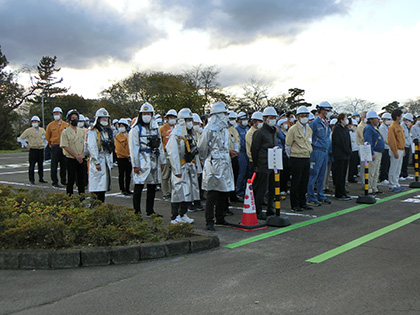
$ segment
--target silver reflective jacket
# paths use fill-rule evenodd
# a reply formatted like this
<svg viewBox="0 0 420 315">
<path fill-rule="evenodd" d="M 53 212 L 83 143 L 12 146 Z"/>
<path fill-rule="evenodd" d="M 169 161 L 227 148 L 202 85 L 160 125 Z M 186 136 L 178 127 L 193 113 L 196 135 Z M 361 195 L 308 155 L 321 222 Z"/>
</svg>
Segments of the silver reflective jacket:
<svg viewBox="0 0 420 315">
<path fill-rule="evenodd" d="M 87 147 L 89 154 L 89 168 L 88 172 L 89 176 L 89 192 L 102 192 L 111 190 L 111 177 L 112 157 L 112 153 L 105 150 L 102 143 L 108 142 L 113 139 L 109 139 L 107 132 L 103 131 L 98 133 L 97 129 L 89 129 L 86 136 L 87 142 Z M 96 168 L 97 163 L 101 168 L 100 172 Z"/>
</svg>

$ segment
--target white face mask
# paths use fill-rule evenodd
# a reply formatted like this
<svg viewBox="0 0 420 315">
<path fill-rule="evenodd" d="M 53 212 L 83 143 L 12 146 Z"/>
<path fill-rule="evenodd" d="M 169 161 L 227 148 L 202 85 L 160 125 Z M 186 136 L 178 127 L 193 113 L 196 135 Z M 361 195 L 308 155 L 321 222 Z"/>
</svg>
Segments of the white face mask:
<svg viewBox="0 0 420 315">
<path fill-rule="evenodd" d="M 257 122 L 257 129 L 258 129 L 262 128 L 263 124 L 263 122 L 259 122 L 258 124 Z"/>
<path fill-rule="evenodd" d="M 300 122 L 302 125 L 306 125 L 308 123 L 309 119 L 308 117 L 302 117 L 301 119 L 300 117 Z"/>
<path fill-rule="evenodd" d="M 359 124 L 360 120 L 360 117 L 355 117 L 355 119 Z"/>
<path fill-rule="evenodd" d="M 289 120 L 292 124 L 295 120 L 295 118 L 294 117 L 290 117 Z"/>
<path fill-rule="evenodd" d="M 79 128 L 83 128 L 84 126 L 84 122 L 78 122 L 78 126 Z"/>
<path fill-rule="evenodd" d="M 276 119 L 269 119 L 268 121 L 267 119 L 267 123 L 270 127 L 274 127 L 276 124 Z"/>
<path fill-rule="evenodd" d="M 119 132 L 123 133 L 126 132 L 126 128 L 124 127 L 120 127 L 118 128 Z"/>
<path fill-rule="evenodd" d="M 287 131 L 289 127 L 287 124 L 284 124 L 282 125 L 284 130 Z"/>
<path fill-rule="evenodd" d="M 194 125 L 193 128 L 195 131 L 200 132 L 201 132 L 200 129 L 203 129 L 198 125 Z"/>
<path fill-rule="evenodd" d="M 173 125 L 172 126 L 176 124 L 176 119 L 169 119 L 168 121 L 169 125 Z M 144 121 L 144 116 L 143 119 Z"/>
<path fill-rule="evenodd" d="M 348 125 L 349 124 L 349 120 L 347 119 L 344 120 L 345 125 Z"/>
<path fill-rule="evenodd" d="M 229 120 L 229 124 L 235 128 L 236 128 L 237 124 L 236 121 L 232 120 Z"/>
<path fill-rule="evenodd" d="M 410 126 L 411 123 L 412 122 L 407 120 L 403 122 L 407 125 L 405 126 Z"/>
<path fill-rule="evenodd" d="M 366 117 L 364 120 L 364 123 L 367 123 L 368 119 Z"/>
<path fill-rule="evenodd" d="M 57 121 L 61 119 L 61 116 L 59 115 L 54 115 L 54 119 Z"/>
<path fill-rule="evenodd" d="M 100 121 L 100 124 L 105 127 L 106 126 L 108 125 L 108 122 L 106 121 Z"/>
<path fill-rule="evenodd" d="M 147 124 L 148 123 L 150 122 L 152 117 L 150 116 L 152 115 L 146 115 L 142 116 L 142 118 L 143 122 Z"/>
<path fill-rule="evenodd" d="M 39 123 L 32 123 L 32 127 L 37 128 L 39 125 Z"/>
<path fill-rule="evenodd" d="M 186 123 L 186 127 L 189 131 L 190 130 L 193 128 L 193 122 L 191 121 L 187 122 Z"/>
<path fill-rule="evenodd" d="M 329 119 L 331 118 L 332 114 L 332 112 L 328 111 L 326 114 L 326 118 Z"/>
<path fill-rule="evenodd" d="M 385 125 L 390 126 L 392 122 L 391 120 L 387 120 L 383 123 L 385 123 Z"/>
<path fill-rule="evenodd" d="M 248 126 L 248 120 L 242 120 L 242 126 Z"/>
</svg>

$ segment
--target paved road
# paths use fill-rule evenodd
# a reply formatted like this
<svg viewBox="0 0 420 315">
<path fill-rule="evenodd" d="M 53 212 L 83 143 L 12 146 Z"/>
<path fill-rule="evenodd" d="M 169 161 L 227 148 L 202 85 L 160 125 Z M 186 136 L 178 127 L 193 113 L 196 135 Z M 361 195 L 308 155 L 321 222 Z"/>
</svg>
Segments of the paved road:
<svg viewBox="0 0 420 315">
<path fill-rule="evenodd" d="M 216 232 L 221 240 L 221 248 L 211 251 L 174 258 L 143 262 L 131 265 L 82 268 L 71 270 L 0 270 L 0 314 L 259 314 L 420 314 L 420 256 L 419 217 L 420 203 L 404 202 L 420 200 L 420 190 L 409 190 L 403 194 L 396 195 L 386 192 L 376 204 L 371 206 L 360 206 L 353 201 L 345 202 L 334 201 L 332 205 L 317 208 L 299 215 L 291 215 L 288 201 L 282 203 L 282 211 L 288 215 L 292 223 L 289 228 L 277 229 L 272 227 L 261 231 L 247 232 L 226 228 L 218 228 Z M 18 186 L 27 185 L 26 154 L 0 155 L 0 183 L 13 183 Z M 116 177 L 114 190 L 108 195 L 106 201 L 130 205 L 130 198 L 118 195 Z M 162 213 L 168 223 L 170 208 L 168 202 L 161 200 L 160 191 L 157 196 L 156 211 Z M 204 212 L 188 214 L 196 220 L 196 230 L 204 229 Z M 228 220 L 235 223 L 241 220 L 241 204 L 235 204 L 234 213 Z M 357 196 L 361 191 L 360 184 L 351 184 L 348 188 L 351 195 Z M 54 190 L 48 183 L 35 188 Z"/>
</svg>

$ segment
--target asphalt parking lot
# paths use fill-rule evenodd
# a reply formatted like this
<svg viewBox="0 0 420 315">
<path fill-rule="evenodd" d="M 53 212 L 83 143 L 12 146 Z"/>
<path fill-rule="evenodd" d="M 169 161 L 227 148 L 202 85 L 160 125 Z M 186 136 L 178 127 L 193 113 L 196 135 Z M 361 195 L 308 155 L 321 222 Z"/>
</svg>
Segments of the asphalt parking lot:
<svg viewBox="0 0 420 315">
<path fill-rule="evenodd" d="M 288 217 L 292 224 L 285 228 L 270 227 L 260 231 L 247 232 L 225 227 L 215 227 L 222 245 L 219 249 L 181 257 L 143 262 L 131 265 L 82 268 L 71 270 L 0 270 L 0 314 L 249 314 L 420 314 L 420 269 L 418 265 L 420 254 L 419 220 L 420 204 L 420 190 L 408 189 L 408 182 L 401 182 L 408 190 L 398 194 L 389 192 L 385 186 L 375 205 L 360 205 L 352 201 L 338 201 L 331 197 L 333 203 L 300 213 L 291 213 L 288 199 L 282 202 L 282 215 Z M 0 154 L 0 184 L 10 184 L 19 187 L 58 191 L 50 185 L 49 165 L 45 165 L 45 178 L 49 184 L 40 184 L 30 185 L 27 174 L 27 153 Z M 107 194 L 106 201 L 131 206 L 131 198 L 119 194 L 116 168 L 113 172 L 113 190 Z M 154 210 L 163 215 L 165 223 L 170 221 L 170 202 L 162 200 L 162 193 L 158 192 Z M 187 214 L 195 220 L 196 231 L 205 230 L 204 211 Z M 233 216 L 225 218 L 230 222 L 240 223 L 242 215 L 242 204 L 232 204 Z M 348 189 L 351 196 L 362 195 L 361 184 L 350 184 Z"/>
</svg>

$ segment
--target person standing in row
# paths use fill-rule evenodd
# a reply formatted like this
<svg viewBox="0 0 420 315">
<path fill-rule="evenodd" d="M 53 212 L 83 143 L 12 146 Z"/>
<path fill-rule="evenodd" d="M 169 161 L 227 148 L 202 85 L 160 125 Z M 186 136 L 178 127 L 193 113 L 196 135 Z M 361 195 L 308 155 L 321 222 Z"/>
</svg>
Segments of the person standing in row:
<svg viewBox="0 0 420 315">
<path fill-rule="evenodd" d="M 29 152 L 29 169 L 28 173 L 29 177 L 29 180 L 32 185 L 35 184 L 35 175 L 34 177 L 35 164 L 39 165 L 38 166 L 38 174 L 40 183 L 47 183 L 44 179 L 43 163 L 44 159 L 45 135 L 45 130 L 41 127 L 39 127 L 40 119 L 38 116 L 33 116 L 31 119 L 32 127 L 28 128 L 19 136 L 17 140 L 21 143 L 22 147 L 26 147 Z"/>
<path fill-rule="evenodd" d="M 351 197 L 347 195 L 345 186 L 348 163 L 352 152 L 350 134 L 347 125 L 349 124 L 349 120 L 343 112 L 337 116 L 337 122 L 335 126 L 334 130 L 332 134 L 332 149 L 334 162 L 335 192 L 335 197 L 342 201 L 346 201 L 351 200 Z"/>
<path fill-rule="evenodd" d="M 240 141 L 240 150 L 238 154 L 239 173 L 236 184 L 236 194 L 239 200 L 242 201 L 244 197 L 247 179 L 250 177 L 249 172 L 249 161 L 246 150 L 246 135 L 249 129 L 248 122 L 248 115 L 244 112 L 240 112 L 237 117 L 237 124 L 236 129 L 238 133 Z"/>
<path fill-rule="evenodd" d="M 66 114 L 66 119 L 70 125 L 62 132 L 60 140 L 60 145 L 65 155 L 68 175 L 68 180 L 66 190 L 68 195 L 73 195 L 73 188 L 75 181 L 76 176 L 77 178 L 78 195 L 85 193 L 85 175 L 84 160 L 85 156 L 84 147 L 84 133 L 83 129 L 78 127 L 79 118 L 79 114 L 76 109 L 72 109 Z"/>
<path fill-rule="evenodd" d="M 405 142 L 404 155 L 401 168 L 400 176 L 400 180 L 406 180 L 406 179 L 410 180 L 415 179 L 411 176 L 409 176 L 408 172 L 408 168 L 409 160 L 411 152 L 412 140 L 410 130 L 410 126 L 413 122 L 414 119 L 412 114 L 411 113 L 407 113 L 402 116 L 402 121 L 401 126 L 403 129 L 405 137 Z"/>
<path fill-rule="evenodd" d="M 290 170 L 292 178 L 291 182 L 290 199 L 292 211 L 298 212 L 305 210 L 310 210 L 314 209 L 306 204 L 306 196 L 310 170 L 310 155 L 312 152 L 312 131 L 308 124 L 309 110 L 304 106 L 300 106 L 297 111 L 298 122 L 289 129 L 286 138 L 286 148 L 287 152 L 290 157 Z"/>
<path fill-rule="evenodd" d="M 381 118 L 382 118 L 382 123 L 379 127 L 379 130 L 381 134 L 384 141 L 384 151 L 382 155 L 381 163 L 380 167 L 379 182 L 386 185 L 389 185 L 388 176 L 390 164 L 389 146 L 386 141 L 388 137 L 388 129 L 392 122 L 392 118 L 390 113 L 384 113 Z"/>
<path fill-rule="evenodd" d="M 60 142 L 61 134 L 64 129 L 68 127 L 67 123 L 61 119 L 63 113 L 61 107 L 55 107 L 53 110 L 53 114 L 54 120 L 50 123 L 48 125 L 46 129 L 46 138 L 51 149 L 51 174 L 52 186 L 57 187 L 61 187 L 58 182 L 58 173 L 57 175 L 58 164 L 60 164 L 60 179 L 62 185 L 67 185 L 66 178 L 66 160 L 61 147 L 60 146 Z"/>
<path fill-rule="evenodd" d="M 206 226 L 207 230 L 215 231 L 214 224 L 214 216 L 216 216 L 216 225 L 227 225 L 224 216 L 224 212 L 227 207 L 229 192 L 234 191 L 234 185 L 233 172 L 229 154 L 230 146 L 230 136 L 228 131 L 227 112 L 225 103 L 221 102 L 217 102 L 211 105 L 209 121 L 199 139 L 198 144 L 198 148 L 200 156 L 204 161 L 203 174 L 203 189 L 207 191 L 207 200 L 205 210 Z"/>
<path fill-rule="evenodd" d="M 161 135 L 157 123 L 153 120 L 154 109 L 152 105 L 146 102 L 141 106 L 136 124 L 131 130 L 129 135 L 130 155 L 133 168 L 133 181 L 135 185 L 133 197 L 133 206 L 136 214 L 141 214 L 141 197 L 144 185 L 147 185 L 146 210 L 146 216 L 151 217 L 153 215 L 162 216 L 154 211 L 154 205 L 156 190 L 156 186 L 161 183 L 162 171 L 166 163 L 166 159 L 161 140 Z"/>
<path fill-rule="evenodd" d="M 89 154 L 89 192 L 94 193 L 97 197 L 97 199 L 103 202 L 105 201 L 105 192 L 111 190 L 111 179 L 112 157 L 114 149 L 112 131 L 110 127 L 110 116 L 108 112 L 104 107 L 97 110 L 95 116 L 95 120 L 92 127 L 90 127 L 86 135 L 87 147 Z"/>
<path fill-rule="evenodd" d="M 360 163 L 359 150 L 359 146 L 357 145 L 356 138 L 357 121 L 353 118 L 349 118 L 352 120 L 348 126 L 350 136 L 351 144 L 351 148 L 352 150 L 349 162 L 348 173 L 348 182 L 351 183 L 357 183 L 356 177 L 358 176 L 358 166 Z"/>
<path fill-rule="evenodd" d="M 263 117 L 261 112 L 254 112 L 251 117 L 251 126 L 246 135 L 245 142 L 246 140 L 246 151 L 249 162 L 249 166 L 248 168 L 250 173 L 253 174 L 255 171 L 254 163 L 253 163 L 251 151 L 253 135 L 258 129 L 262 128 L 263 124 Z"/>
<path fill-rule="evenodd" d="M 119 174 L 119 186 L 120 190 L 123 195 L 131 195 L 134 193 L 130 189 L 131 178 L 132 166 L 131 166 L 129 149 L 128 140 L 128 132 L 129 124 L 127 119 L 121 118 L 118 122 L 118 132 L 115 137 L 114 142 L 115 147 L 115 151 L 117 158 Z"/>
<path fill-rule="evenodd" d="M 197 169 L 196 164 L 199 163 L 197 144 L 195 140 L 193 126 L 193 118 L 191 110 L 187 108 L 183 108 L 178 113 L 178 119 L 176 127 L 172 131 L 169 137 L 166 147 L 169 162 L 171 163 L 172 174 L 171 175 L 171 184 L 172 188 L 171 197 L 171 224 L 182 223 L 186 223 L 190 224 L 194 223 L 194 219 L 189 218 L 187 214 L 188 207 L 196 200 L 200 200 Z"/>
<path fill-rule="evenodd" d="M 405 153 L 405 137 L 403 129 L 401 126 L 402 112 L 400 109 L 395 109 L 391 114 L 393 121 L 389 128 L 387 142 L 389 146 L 390 163 L 389 176 L 389 189 L 394 192 L 398 192 L 406 190 L 399 185 L 399 177 L 401 169 L 402 163 L 403 158 Z"/>
<path fill-rule="evenodd" d="M 238 177 L 239 171 L 239 167 L 238 156 L 240 149 L 240 141 L 239 134 L 236 128 L 237 124 L 237 115 L 233 110 L 228 113 L 228 121 L 229 125 L 228 129 L 230 136 L 230 149 L 229 153 L 231 158 L 232 170 L 233 170 L 235 187 L 234 191 L 230 192 L 229 197 L 230 202 L 238 202 L 239 200 L 236 194 L 236 185 Z M 226 208 L 225 213 L 228 215 L 233 215 L 233 212 Z"/>
</svg>

